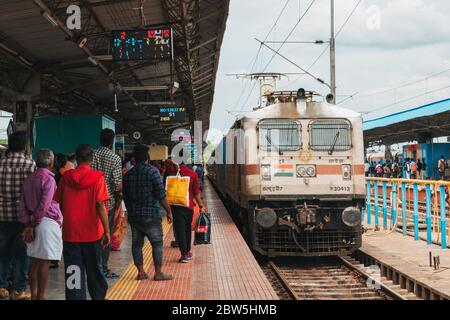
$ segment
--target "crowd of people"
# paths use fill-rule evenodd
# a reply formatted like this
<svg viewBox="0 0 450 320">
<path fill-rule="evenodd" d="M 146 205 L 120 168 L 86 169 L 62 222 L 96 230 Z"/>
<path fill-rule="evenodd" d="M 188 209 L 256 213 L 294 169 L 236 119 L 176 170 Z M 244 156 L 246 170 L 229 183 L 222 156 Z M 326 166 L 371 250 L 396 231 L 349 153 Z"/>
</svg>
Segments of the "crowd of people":
<svg viewBox="0 0 450 320">
<path fill-rule="evenodd" d="M 125 206 L 132 235 L 132 257 L 137 270 L 137 280 L 145 280 L 149 278 L 144 267 L 142 250 L 145 238 L 149 240 L 152 247 L 155 271 L 153 281 L 173 280 L 173 276 L 163 272 L 163 247 L 162 208 L 165 212 L 168 223 L 173 223 L 175 240 L 171 245 L 180 249 L 180 263 L 188 263 L 193 257 L 191 248 L 192 224 L 195 206 L 205 209 L 200 195 L 204 184 L 204 170 L 202 165 L 192 166 L 186 162 L 176 163 L 169 159 L 165 161 L 150 161 L 149 148 L 144 145 L 136 145 L 130 161 L 124 161 L 112 151 L 116 134 L 108 128 L 100 132 L 100 148 L 95 150 L 85 144 L 79 145 L 73 154 L 55 154 L 49 149 L 38 150 L 33 161 L 27 154 L 27 133 L 17 132 L 9 136 L 7 157 L 0 161 L 0 299 L 29 300 L 44 300 L 49 276 L 49 268 L 63 258 L 65 273 L 65 297 L 69 300 L 86 300 L 88 291 L 93 300 L 105 300 L 108 287 L 107 278 L 119 278 L 118 274 L 112 271 L 109 264 L 113 232 L 118 223 L 118 214 Z M 167 176 L 189 177 L 189 203 L 187 207 L 171 206 L 167 200 L 165 184 Z M 29 282 L 30 292 L 26 290 Z"/>
<path fill-rule="evenodd" d="M 368 177 L 399 178 L 427 180 L 433 178 L 427 175 L 427 162 L 423 159 L 412 159 L 408 158 L 401 162 L 397 159 L 384 161 L 377 161 L 365 162 L 365 175 Z M 439 176 L 435 178 L 443 180 L 445 179 L 445 171 L 447 167 L 445 157 L 442 155 L 437 164 L 436 168 Z"/>
</svg>

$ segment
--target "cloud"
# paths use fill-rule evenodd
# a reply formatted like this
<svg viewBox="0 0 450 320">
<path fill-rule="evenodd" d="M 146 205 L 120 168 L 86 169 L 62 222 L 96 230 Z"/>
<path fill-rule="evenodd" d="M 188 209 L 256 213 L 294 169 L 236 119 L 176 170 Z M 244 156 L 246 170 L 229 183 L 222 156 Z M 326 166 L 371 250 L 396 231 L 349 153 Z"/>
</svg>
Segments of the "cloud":
<svg viewBox="0 0 450 320">
<path fill-rule="evenodd" d="M 450 90 L 442 90 L 427 94 L 426 93 L 450 85 L 450 72 L 425 80 L 420 80 L 450 67 L 450 24 L 447 17 L 450 13 L 450 0 L 364 0 L 337 39 L 337 71 L 338 101 L 347 98 L 345 96 L 359 92 L 354 99 L 348 99 L 344 106 L 363 112 L 373 112 L 365 117 L 377 117 L 450 96 Z M 250 95 L 250 89 L 255 85 L 226 75 L 228 73 L 250 72 L 251 63 L 255 56 L 259 45 L 253 37 L 263 39 L 273 24 L 285 2 L 280 0 L 254 0 L 242 1 L 232 0 L 218 74 L 216 94 L 213 106 L 211 126 L 220 129 L 229 128 L 234 120 L 234 114 L 230 115 L 226 110 L 239 110 L 248 111 L 258 103 L 258 85 Z M 329 1 L 317 0 L 289 40 L 328 40 L 330 34 Z M 295 24 L 310 2 L 304 0 L 300 1 L 300 13 L 298 0 L 291 0 L 278 25 L 268 40 L 283 40 Z M 316 45 L 288 44 L 279 51 L 306 69 L 315 60 L 325 47 Z M 297 90 L 300 86 L 324 94 L 329 93 L 327 88 L 308 76 L 292 76 L 279 83 L 279 88 Z M 340 0 L 336 2 L 336 31 L 342 25 L 355 5 L 356 1 Z M 310 71 L 316 76 L 329 82 L 329 57 L 327 51 Z M 301 71 L 277 56 L 266 71 L 297 73 Z M 266 49 L 262 49 L 255 64 L 255 71 L 261 71 L 273 55 Z M 374 6 L 379 9 L 381 22 L 380 29 L 371 29 L 366 26 L 374 11 L 368 9 Z M 419 81 L 415 84 L 367 98 L 368 94 L 393 88 L 412 81 Z M 400 103 L 399 102 L 418 95 L 422 96 Z M 269 44 L 277 49 L 280 44 Z"/>
</svg>

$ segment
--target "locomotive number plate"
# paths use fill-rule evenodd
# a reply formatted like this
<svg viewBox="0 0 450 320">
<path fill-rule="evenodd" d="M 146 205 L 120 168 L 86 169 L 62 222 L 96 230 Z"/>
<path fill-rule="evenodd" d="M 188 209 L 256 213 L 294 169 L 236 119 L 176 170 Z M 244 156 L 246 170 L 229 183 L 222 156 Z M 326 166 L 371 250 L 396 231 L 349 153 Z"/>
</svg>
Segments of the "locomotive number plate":
<svg viewBox="0 0 450 320">
<path fill-rule="evenodd" d="M 349 192 L 351 191 L 351 187 L 349 186 L 331 186 L 330 189 L 330 191 L 335 192 Z"/>
</svg>

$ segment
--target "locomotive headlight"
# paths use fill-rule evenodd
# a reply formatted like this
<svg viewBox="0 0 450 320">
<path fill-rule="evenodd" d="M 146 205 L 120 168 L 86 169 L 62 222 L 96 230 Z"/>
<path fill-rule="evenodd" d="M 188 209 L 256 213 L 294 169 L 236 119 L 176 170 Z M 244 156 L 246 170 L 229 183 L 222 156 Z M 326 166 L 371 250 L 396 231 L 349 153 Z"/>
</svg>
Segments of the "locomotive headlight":
<svg viewBox="0 0 450 320">
<path fill-rule="evenodd" d="M 359 209 L 355 207 L 348 207 L 343 211 L 342 215 L 342 219 L 343 223 L 349 227 L 356 227 L 360 225 L 361 223 L 361 213 Z"/>
<path fill-rule="evenodd" d="M 265 180 L 270 181 L 271 179 L 271 166 L 269 165 L 261 165 L 261 171 L 262 179 Z"/>
<path fill-rule="evenodd" d="M 305 167 L 301 166 L 297 166 L 297 177 L 305 177 L 307 173 L 306 174 L 306 170 Z"/>
<path fill-rule="evenodd" d="M 273 209 L 269 208 L 263 208 L 261 209 L 256 209 L 256 220 L 257 224 L 263 228 L 267 229 L 272 227 L 276 224 L 277 220 L 277 215 L 275 211 Z"/>
<path fill-rule="evenodd" d="M 296 169 L 297 175 L 297 177 L 316 177 L 316 167 L 313 165 L 297 165 Z"/>
<path fill-rule="evenodd" d="M 316 175 L 316 170 L 315 166 L 311 166 L 307 168 L 307 173 L 309 177 L 315 177 Z"/>
<path fill-rule="evenodd" d="M 344 164 L 343 166 L 342 164 L 342 175 L 344 180 L 350 180 L 351 178 L 351 165 Z"/>
</svg>

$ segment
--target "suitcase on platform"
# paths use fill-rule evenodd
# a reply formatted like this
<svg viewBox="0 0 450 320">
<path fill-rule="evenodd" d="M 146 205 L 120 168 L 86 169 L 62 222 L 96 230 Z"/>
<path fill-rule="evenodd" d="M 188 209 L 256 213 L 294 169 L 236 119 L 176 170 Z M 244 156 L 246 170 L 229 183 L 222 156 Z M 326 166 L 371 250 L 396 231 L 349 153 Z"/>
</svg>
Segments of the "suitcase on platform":
<svg viewBox="0 0 450 320">
<path fill-rule="evenodd" d="M 206 213 L 202 212 L 201 212 L 197 219 L 195 231 L 194 244 L 196 245 L 205 244 L 209 244 L 211 241 L 211 222 L 210 218 Z"/>
</svg>

